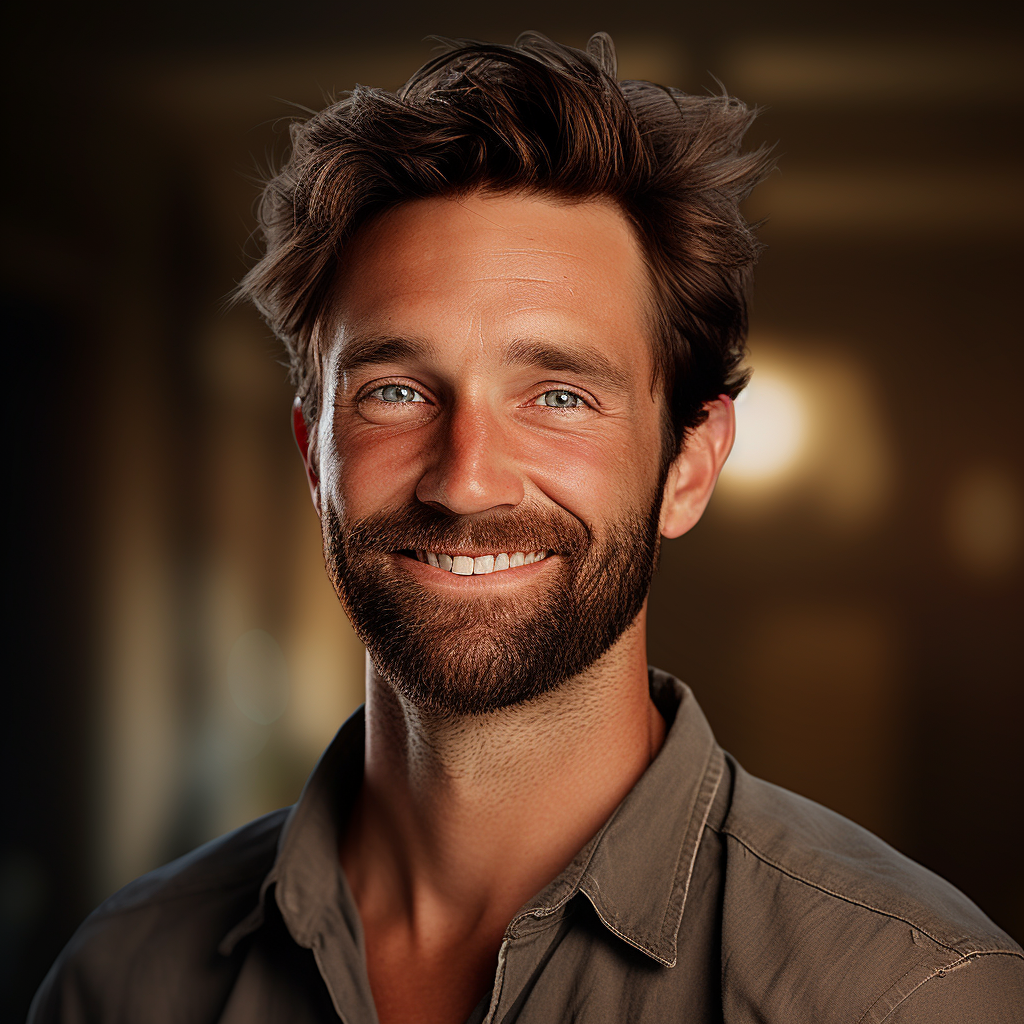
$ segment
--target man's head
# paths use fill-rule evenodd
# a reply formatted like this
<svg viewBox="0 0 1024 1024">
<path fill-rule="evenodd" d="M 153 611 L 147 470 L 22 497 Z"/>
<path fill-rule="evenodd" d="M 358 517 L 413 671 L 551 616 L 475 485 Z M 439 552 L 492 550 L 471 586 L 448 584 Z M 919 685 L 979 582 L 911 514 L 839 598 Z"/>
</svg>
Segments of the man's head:
<svg viewBox="0 0 1024 1024">
<path fill-rule="evenodd" d="M 410 701 L 437 714 L 479 713 L 528 700 L 577 675 L 612 647 L 635 621 L 646 597 L 661 535 L 678 536 L 699 518 L 731 441 L 731 396 L 739 390 L 747 288 L 756 245 L 735 206 L 764 168 L 764 158 L 737 155 L 747 111 L 727 99 L 697 100 L 644 83 L 615 84 L 609 42 L 598 37 L 587 56 L 530 36 L 515 48 L 466 45 L 430 63 L 395 96 L 363 90 L 295 132 L 292 162 L 267 190 L 264 211 L 269 252 L 245 285 L 288 344 L 299 396 L 296 427 L 304 448 L 332 581 L 381 674 Z"/>
<path fill-rule="evenodd" d="M 746 381 L 742 366 L 753 265 L 761 248 L 739 211 L 739 203 L 772 167 L 768 152 L 740 153 L 741 140 L 755 114 L 728 95 L 696 96 L 643 81 L 617 81 L 614 48 L 606 34 L 594 35 L 585 53 L 527 32 L 512 46 L 458 42 L 417 71 L 397 93 L 362 87 L 292 129 L 292 154 L 280 174 L 268 183 L 259 212 L 267 250 L 240 288 L 258 307 L 285 344 L 307 425 L 318 417 L 321 382 L 318 326 L 330 320 L 335 279 L 357 230 L 388 209 L 418 198 L 459 196 L 473 193 L 534 194 L 568 200 L 605 199 L 618 206 L 636 234 L 648 273 L 654 378 L 666 397 L 664 442 L 668 454 L 678 450 L 687 429 L 701 422 L 703 405 L 723 393 L 734 399 Z"/>
</svg>

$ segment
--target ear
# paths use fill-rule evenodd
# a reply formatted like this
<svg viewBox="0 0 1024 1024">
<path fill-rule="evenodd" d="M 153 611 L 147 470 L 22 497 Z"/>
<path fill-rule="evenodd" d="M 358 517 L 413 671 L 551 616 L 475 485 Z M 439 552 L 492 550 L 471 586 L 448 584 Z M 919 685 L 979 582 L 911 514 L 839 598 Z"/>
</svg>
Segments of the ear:
<svg viewBox="0 0 1024 1024">
<path fill-rule="evenodd" d="M 316 467 L 316 458 L 317 426 L 315 422 L 308 431 L 302 409 L 302 398 L 297 395 L 293 401 L 292 412 L 292 423 L 293 433 L 303 461 L 312 500 L 318 516 L 321 512 L 319 479 Z"/>
<path fill-rule="evenodd" d="M 733 402 L 728 396 L 722 395 L 717 399 L 705 405 L 706 419 L 689 434 L 681 451 L 670 467 L 664 490 L 660 524 L 662 536 L 670 538 L 678 537 L 692 528 L 699 520 L 710 498 L 719 474 L 731 449 L 735 434 L 735 414 Z"/>
</svg>

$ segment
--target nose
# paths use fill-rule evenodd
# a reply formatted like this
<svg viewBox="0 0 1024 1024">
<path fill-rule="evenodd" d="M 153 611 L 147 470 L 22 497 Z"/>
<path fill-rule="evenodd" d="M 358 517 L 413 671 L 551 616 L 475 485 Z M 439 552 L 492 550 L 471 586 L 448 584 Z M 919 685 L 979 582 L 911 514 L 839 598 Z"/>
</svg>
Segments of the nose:
<svg viewBox="0 0 1024 1024">
<path fill-rule="evenodd" d="M 525 496 L 522 477 L 517 470 L 506 431 L 485 402 L 474 402 L 454 406 L 439 425 L 436 446 L 431 453 L 426 470 L 417 484 L 416 496 L 421 501 L 449 514 L 470 515 L 484 512 L 503 506 L 517 506 Z"/>
</svg>

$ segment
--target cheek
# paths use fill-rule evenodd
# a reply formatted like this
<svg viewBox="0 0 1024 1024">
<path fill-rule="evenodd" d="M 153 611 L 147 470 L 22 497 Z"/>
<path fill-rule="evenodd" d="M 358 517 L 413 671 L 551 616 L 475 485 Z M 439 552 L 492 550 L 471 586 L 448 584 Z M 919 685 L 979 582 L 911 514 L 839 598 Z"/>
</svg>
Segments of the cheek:
<svg viewBox="0 0 1024 1024">
<path fill-rule="evenodd" d="M 334 434 L 331 452 L 331 470 L 328 479 L 332 494 L 351 517 L 356 518 L 368 511 L 409 501 L 422 471 L 424 446 L 429 443 L 419 431 L 388 435 L 385 431 L 360 425 L 346 430 L 340 429 Z"/>
<path fill-rule="evenodd" d="M 646 499 L 655 482 L 659 450 L 645 439 L 622 432 L 603 432 L 593 436 L 556 437 L 524 446 L 523 466 L 530 479 L 546 496 L 588 523 L 614 516 L 614 509 L 637 506 Z"/>
</svg>

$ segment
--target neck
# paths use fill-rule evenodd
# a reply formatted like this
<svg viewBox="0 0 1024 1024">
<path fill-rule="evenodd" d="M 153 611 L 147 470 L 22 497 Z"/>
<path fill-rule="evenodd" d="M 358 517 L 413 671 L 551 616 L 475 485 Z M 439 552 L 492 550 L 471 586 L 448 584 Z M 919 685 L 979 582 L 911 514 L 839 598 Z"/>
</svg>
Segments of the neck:
<svg viewBox="0 0 1024 1024">
<path fill-rule="evenodd" d="M 433 932 L 439 925 L 455 934 L 478 930 L 499 937 L 518 908 L 562 871 L 638 780 L 660 748 L 666 726 L 649 699 L 646 663 L 644 612 L 611 650 L 584 674 L 531 703 L 476 717 L 452 719 L 428 716 L 403 701 L 368 662 L 366 718 L 366 756 L 363 788 L 341 847 L 342 862 L 365 923 L 402 922 L 413 934 Z"/>
</svg>

